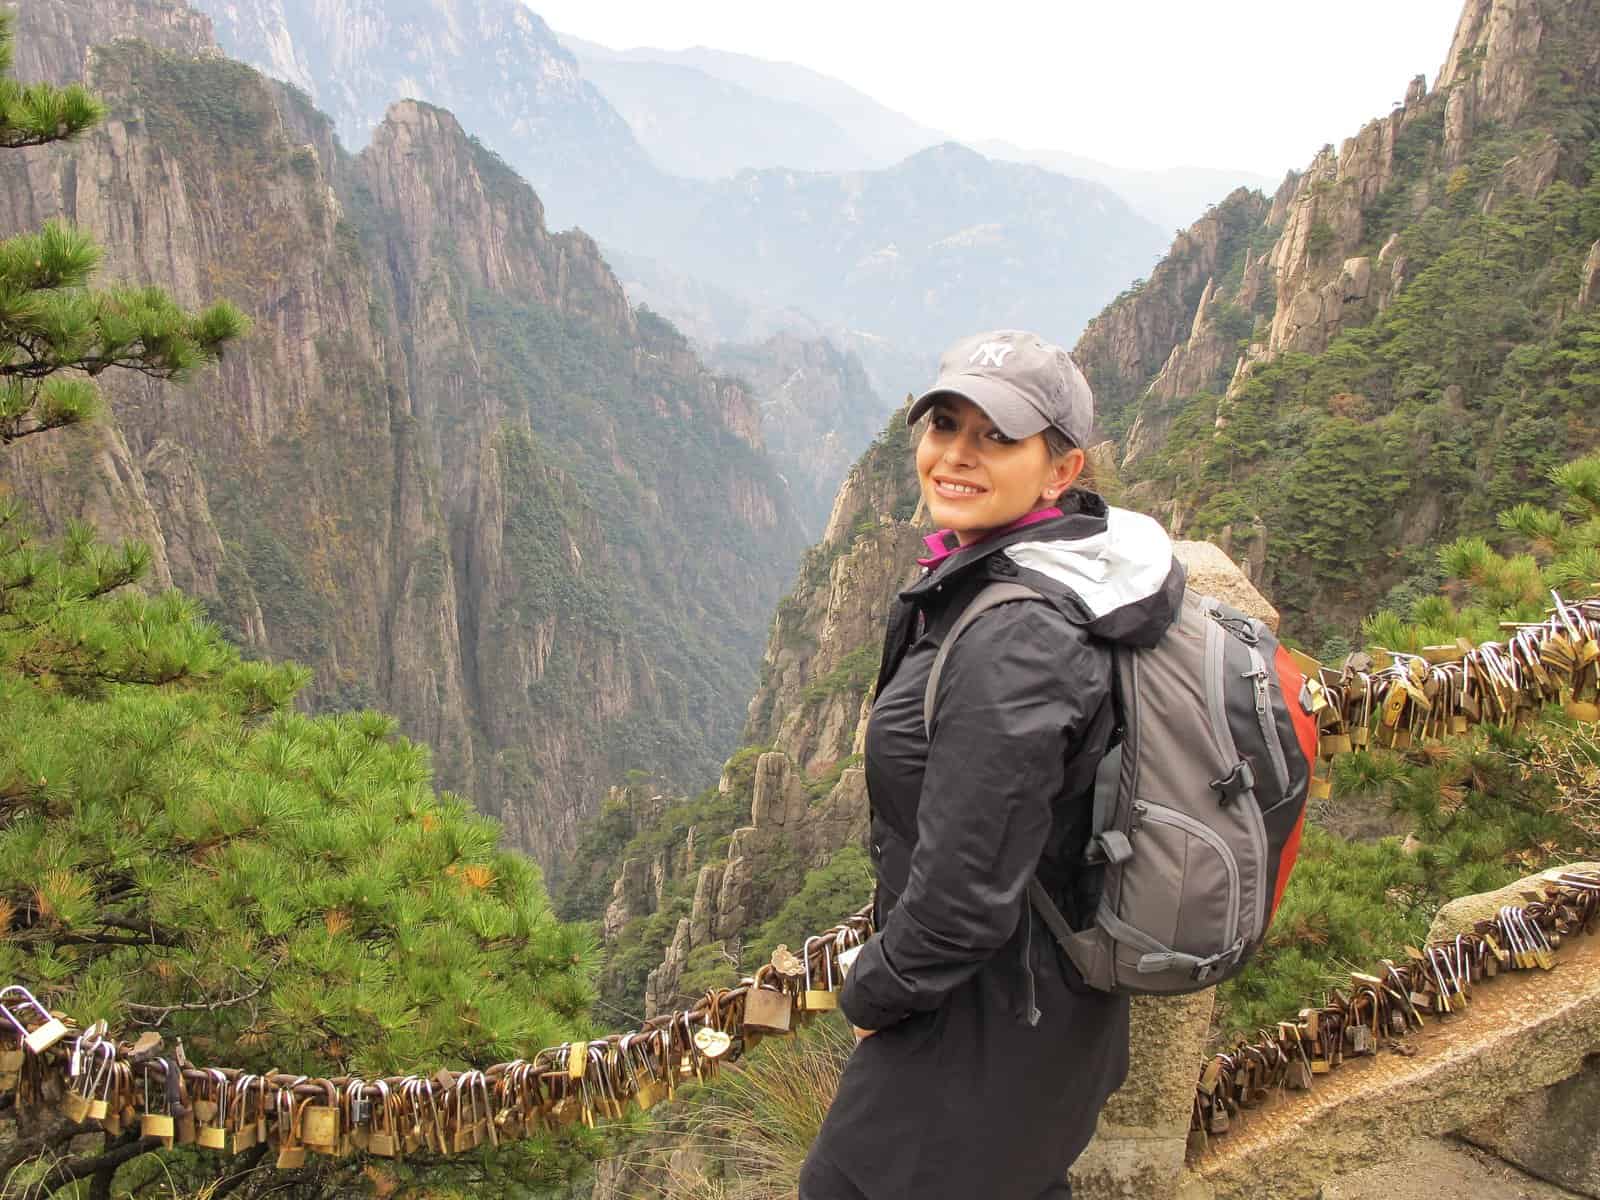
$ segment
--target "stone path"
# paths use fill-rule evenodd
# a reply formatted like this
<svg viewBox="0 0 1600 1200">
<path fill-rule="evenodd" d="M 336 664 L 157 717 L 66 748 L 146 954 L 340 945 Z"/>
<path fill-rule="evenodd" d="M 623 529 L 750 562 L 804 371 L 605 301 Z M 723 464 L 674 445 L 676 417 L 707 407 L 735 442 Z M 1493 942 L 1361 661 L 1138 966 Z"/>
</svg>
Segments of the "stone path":
<svg viewBox="0 0 1600 1200">
<path fill-rule="evenodd" d="M 1325 1184 L 1318 1194 L 1319 1200 L 1441 1200 L 1467 1196 L 1474 1200 L 1570 1200 L 1580 1194 L 1532 1177 L 1491 1154 L 1448 1140 L 1422 1139 L 1397 1149 L 1393 1161 L 1362 1169 Z"/>
<path fill-rule="evenodd" d="M 1475 986 L 1469 1008 L 1455 1017 L 1428 1018 L 1428 1028 L 1407 1040 L 1411 1055 L 1386 1052 L 1372 1058 L 1348 1059 L 1307 1093 L 1288 1093 L 1244 1114 L 1232 1133 L 1212 1139 L 1206 1151 L 1192 1160 L 1185 1196 L 1310 1198 L 1339 1177 L 1382 1163 L 1396 1164 L 1403 1149 L 1492 1117 L 1508 1098 L 1556 1083 L 1578 1072 L 1586 1055 L 1600 1051 L 1600 934 L 1571 938 L 1562 946 L 1554 970 L 1508 973 Z M 1426 1192 L 1431 1198 L 1464 1194 L 1442 1179 Z M 1358 1197 L 1367 1193 L 1327 1191 L 1327 1196 Z M 1474 1188 L 1472 1195 L 1487 1200 L 1496 1193 Z"/>
</svg>

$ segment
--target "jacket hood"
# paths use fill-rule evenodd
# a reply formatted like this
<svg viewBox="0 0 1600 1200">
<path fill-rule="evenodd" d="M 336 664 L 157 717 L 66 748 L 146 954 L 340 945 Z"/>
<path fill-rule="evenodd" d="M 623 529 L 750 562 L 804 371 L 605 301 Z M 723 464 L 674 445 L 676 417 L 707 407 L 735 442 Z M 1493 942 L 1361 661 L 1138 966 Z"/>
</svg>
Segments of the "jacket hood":
<svg viewBox="0 0 1600 1200">
<path fill-rule="evenodd" d="M 1032 586 L 1052 600 L 1068 618 L 1099 638 L 1143 648 L 1154 645 L 1178 614 L 1185 585 L 1184 567 L 1175 559 L 1170 538 L 1155 520 L 1137 512 L 1108 506 L 1097 493 L 1074 492 L 1063 512 L 1043 520 L 1027 520 L 948 555 L 901 595 L 911 600 L 972 571 L 991 579 L 1008 578 Z"/>
<path fill-rule="evenodd" d="M 1177 616 L 1185 583 L 1184 570 L 1175 558 L 1170 538 L 1155 519 L 1133 511 L 1108 506 L 1100 529 L 1073 536 L 1078 531 L 1009 543 L 999 551 L 1019 568 L 1018 581 L 1032 583 L 1048 594 L 1055 590 L 1040 586 L 1040 576 L 1064 589 L 1079 608 L 1077 618 L 1094 636 L 1135 646 L 1152 646 Z"/>
</svg>

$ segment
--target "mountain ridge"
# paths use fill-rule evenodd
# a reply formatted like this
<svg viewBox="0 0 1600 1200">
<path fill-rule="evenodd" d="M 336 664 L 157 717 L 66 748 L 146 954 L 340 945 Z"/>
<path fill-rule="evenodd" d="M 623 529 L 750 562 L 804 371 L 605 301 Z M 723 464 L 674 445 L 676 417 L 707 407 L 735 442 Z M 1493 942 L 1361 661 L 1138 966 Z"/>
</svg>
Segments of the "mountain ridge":
<svg viewBox="0 0 1600 1200">
<path fill-rule="evenodd" d="M 361 156 L 340 149 L 333 125 L 299 92 L 194 43 L 195 22 L 169 4 L 171 53 L 132 40 L 94 47 L 90 81 L 110 106 L 103 126 L 73 146 L 19 152 L 0 191 L 0 227 L 24 230 L 67 212 L 107 246 L 106 276 L 162 284 L 187 304 L 226 295 L 255 318 L 255 333 L 213 373 L 181 388 L 112 381 L 106 423 L 20 444 L 5 463 L 5 481 L 55 529 L 80 516 L 153 545 L 156 586 L 180 585 L 249 653 L 299 659 L 317 672 L 304 700 L 319 711 L 381 704 L 434 753 L 440 779 L 501 819 L 508 840 L 556 870 L 609 784 L 635 766 L 664 771 L 687 786 L 712 775 L 736 738 L 759 653 L 760 627 L 803 538 L 787 490 L 763 450 L 756 402 L 740 384 L 707 370 L 666 321 L 634 310 L 586 234 L 549 232 L 537 194 L 441 109 L 407 100 L 391 107 Z M 20 14 L 19 41 L 40 27 L 72 33 L 78 49 L 51 53 L 60 71 L 75 75 L 107 14 L 43 0 Z M 127 0 L 129 22 L 150 14 L 150 0 Z"/>
<path fill-rule="evenodd" d="M 882 169 L 933 145 L 958 140 L 990 158 L 1027 163 L 1112 188 L 1140 214 L 1166 230 L 1184 224 L 1200 209 L 1240 186 L 1269 187 L 1276 181 L 1246 170 L 1178 165 L 1157 170 L 1121 167 L 1062 150 L 1024 149 L 998 139 L 960 139 L 922 124 L 882 104 L 848 84 L 798 64 L 698 46 L 677 52 L 647 46 L 616 50 L 558 31 L 557 35 L 630 124 L 650 152 L 667 168 L 709 179 L 732 173 L 738 168 L 773 164 L 801 170 Z M 648 66 L 677 67 L 743 90 L 743 96 L 725 96 L 726 112 L 707 97 L 689 113 L 676 113 L 677 98 L 661 95 L 670 79 L 645 79 Z M 751 110 L 766 102 L 800 107 L 821 117 L 837 137 L 823 142 L 821 129 L 771 127 L 757 140 L 740 136 Z M 708 141 L 726 150 L 708 162 L 701 145 Z"/>
<path fill-rule="evenodd" d="M 780 311 L 800 308 L 821 324 L 887 339 L 912 355 L 933 356 L 953 337 L 985 324 L 980 296 L 1007 296 L 1010 323 L 1047 328 L 1064 341 L 1160 246 L 1163 234 L 1094 185 L 1057 176 L 1017 174 L 1020 168 L 983 159 L 943 160 L 951 171 L 927 170 L 930 160 L 913 157 L 874 173 L 842 172 L 824 178 L 777 169 L 708 182 L 680 178 L 658 168 L 616 111 L 588 82 L 542 21 L 517 16 L 518 0 L 426 0 L 393 17 L 374 15 L 373 0 L 221 0 L 196 0 L 213 17 L 224 48 L 268 71 L 317 74 L 318 94 L 334 95 L 351 122 L 403 94 L 448 106 L 476 136 L 534 183 L 556 224 L 576 219 L 603 243 Z M 988 249 L 938 243 L 997 220 L 971 212 L 974 192 L 1010 226 L 982 231 Z M 460 29 L 490 31 L 482 53 L 463 55 Z M 863 241 L 857 215 L 858 200 L 866 200 L 874 239 Z M 928 234 L 908 249 L 899 230 L 915 225 Z M 854 304 L 856 291 L 872 292 L 870 301 Z M 911 309 L 910 296 L 928 296 L 927 303 Z M 1026 206 L 1051 208 L 1028 218 Z M 918 187 L 904 186 L 919 171 Z"/>
</svg>

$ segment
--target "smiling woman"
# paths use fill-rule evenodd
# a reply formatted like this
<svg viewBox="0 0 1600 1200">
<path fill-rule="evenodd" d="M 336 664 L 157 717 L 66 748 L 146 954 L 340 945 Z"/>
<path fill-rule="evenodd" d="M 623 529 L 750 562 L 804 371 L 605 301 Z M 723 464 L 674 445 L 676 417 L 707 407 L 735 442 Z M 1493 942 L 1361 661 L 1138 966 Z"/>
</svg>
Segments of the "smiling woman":
<svg viewBox="0 0 1600 1200">
<path fill-rule="evenodd" d="M 1082 447 L 1092 429 L 1092 399 L 1087 383 L 1065 351 L 1019 331 L 995 331 L 963 339 L 942 356 L 938 382 L 918 400 L 907 417 L 912 423 L 931 412 L 928 426 L 917 447 L 916 463 L 922 491 L 932 519 L 960 545 L 966 545 L 1052 505 L 1076 482 L 1086 462 Z"/>
<path fill-rule="evenodd" d="M 1126 1077 L 1129 1008 L 1126 996 L 1091 990 L 1042 927 L 1037 938 L 1026 889 L 1033 878 L 1080 929 L 1098 906 L 1098 869 L 1084 866 L 1094 773 L 1112 737 L 1111 640 L 1149 646 L 1169 625 L 1183 590 L 1183 574 L 1159 525 L 1133 513 L 1111 515 L 1100 496 L 1076 486 L 1093 423 L 1091 392 L 1066 352 L 1027 333 L 1005 330 L 965 339 L 945 352 L 936 384 L 909 409 L 909 422 L 931 417 L 915 453 L 922 493 L 940 529 L 921 578 L 901 594 L 889 622 L 865 743 L 877 933 L 859 952 L 838 998 L 859 1039 L 799 1180 L 800 1200 L 971 1200 L 1065 1200 L 1068 1168 L 1087 1143 L 1106 1098 Z M 1027 584 L 1031 597 L 987 608 L 950 641 L 972 598 L 1001 579 Z M 1095 580 L 1107 601 L 1091 605 L 1080 590 Z M 944 663 L 929 701 L 934 660 Z"/>
<path fill-rule="evenodd" d="M 1062 448 L 1055 452 L 1042 434 L 1018 440 L 1008 435 L 973 402 L 952 393 L 939 396 L 933 403 L 929 425 L 917 448 L 917 470 L 931 517 L 942 527 L 950 528 L 963 546 L 1036 510 L 1048 506 L 1068 490 L 1083 469 L 1085 452 L 1062 439 Z"/>
</svg>

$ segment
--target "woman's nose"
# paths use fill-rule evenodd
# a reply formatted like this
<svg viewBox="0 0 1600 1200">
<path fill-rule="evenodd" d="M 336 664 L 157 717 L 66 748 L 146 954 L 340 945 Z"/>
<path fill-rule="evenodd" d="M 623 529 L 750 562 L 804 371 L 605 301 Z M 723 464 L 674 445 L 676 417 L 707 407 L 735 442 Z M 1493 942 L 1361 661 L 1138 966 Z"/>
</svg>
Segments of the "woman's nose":
<svg viewBox="0 0 1600 1200">
<path fill-rule="evenodd" d="M 943 459 L 950 465 L 969 465 L 975 461 L 976 455 L 976 440 L 964 434 L 959 434 L 949 439 Z"/>
</svg>

